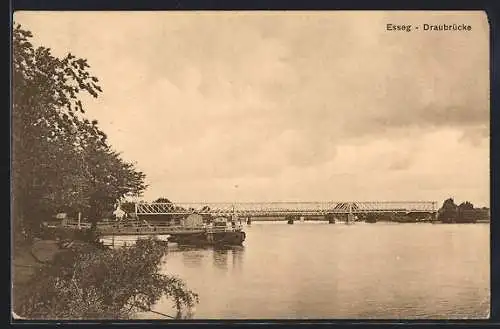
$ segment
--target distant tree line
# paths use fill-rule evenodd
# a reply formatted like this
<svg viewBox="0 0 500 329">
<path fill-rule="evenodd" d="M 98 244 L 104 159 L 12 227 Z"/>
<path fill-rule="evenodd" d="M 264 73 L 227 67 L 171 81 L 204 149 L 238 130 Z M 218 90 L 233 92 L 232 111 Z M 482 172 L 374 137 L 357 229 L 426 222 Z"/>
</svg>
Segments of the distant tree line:
<svg viewBox="0 0 500 329">
<path fill-rule="evenodd" d="M 385 221 L 405 223 L 411 223 L 425 221 L 439 221 L 443 223 L 473 223 L 479 221 L 489 221 L 490 217 L 489 208 L 475 208 L 471 202 L 465 201 L 457 205 L 456 205 L 452 197 L 443 202 L 443 204 L 437 213 L 437 218 L 431 213 L 419 213 L 421 212 L 407 213 L 404 210 L 384 213 L 368 213 L 359 215 L 359 220 L 365 221 L 370 223 L 374 223 L 378 221 Z"/>
<path fill-rule="evenodd" d="M 482 208 L 475 208 L 473 204 L 468 201 L 463 202 L 458 205 L 456 205 L 453 198 L 449 198 L 444 201 L 442 207 L 438 211 L 438 215 L 437 219 L 444 223 L 470 223 L 475 222 L 479 220 L 489 220 L 489 209 L 484 207 Z"/>
</svg>

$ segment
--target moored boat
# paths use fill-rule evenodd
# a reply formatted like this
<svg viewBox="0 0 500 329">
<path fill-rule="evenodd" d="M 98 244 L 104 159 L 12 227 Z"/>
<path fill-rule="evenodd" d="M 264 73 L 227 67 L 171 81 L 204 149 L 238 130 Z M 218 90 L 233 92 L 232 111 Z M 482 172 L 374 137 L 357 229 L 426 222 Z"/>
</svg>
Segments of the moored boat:
<svg viewBox="0 0 500 329">
<path fill-rule="evenodd" d="M 171 225 L 170 223 L 160 222 L 134 221 L 109 224 L 102 224 L 98 225 L 98 230 L 101 235 L 109 236 L 142 235 L 168 236 L 168 242 L 172 242 L 181 244 L 204 245 L 240 245 L 244 242 L 246 235 L 241 226 L 234 221 L 227 219 L 223 217 L 217 218 L 210 223 L 204 223 L 202 216 L 196 214 L 192 214 L 181 221 L 180 225 Z"/>
</svg>

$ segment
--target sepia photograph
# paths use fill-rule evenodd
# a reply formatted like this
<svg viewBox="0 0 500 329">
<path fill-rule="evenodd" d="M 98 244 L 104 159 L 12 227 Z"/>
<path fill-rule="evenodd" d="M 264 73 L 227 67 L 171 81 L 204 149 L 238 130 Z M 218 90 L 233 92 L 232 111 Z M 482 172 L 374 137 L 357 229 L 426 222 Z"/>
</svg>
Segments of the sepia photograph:
<svg viewBox="0 0 500 329">
<path fill-rule="evenodd" d="M 416 320 L 489 319 L 490 313 L 490 30 L 486 12 L 475 11 L 15 11 L 12 21 L 11 94 L 11 316 L 13 320 L 343 320 Z"/>
</svg>

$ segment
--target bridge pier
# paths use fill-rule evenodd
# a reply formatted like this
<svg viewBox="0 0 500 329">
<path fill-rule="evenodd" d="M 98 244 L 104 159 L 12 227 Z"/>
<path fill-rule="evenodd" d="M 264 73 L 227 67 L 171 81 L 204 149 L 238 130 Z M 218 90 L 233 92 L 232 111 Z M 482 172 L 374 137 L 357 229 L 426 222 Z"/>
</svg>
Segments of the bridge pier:
<svg viewBox="0 0 500 329">
<path fill-rule="evenodd" d="M 329 213 L 325 215 L 325 220 L 328 220 L 328 223 L 331 224 L 335 224 L 336 222 L 336 220 L 333 214 Z"/>
<path fill-rule="evenodd" d="M 371 213 L 370 213 L 365 216 L 365 222 L 368 223 L 375 223 L 377 222 L 377 218 L 375 214 Z"/>
</svg>

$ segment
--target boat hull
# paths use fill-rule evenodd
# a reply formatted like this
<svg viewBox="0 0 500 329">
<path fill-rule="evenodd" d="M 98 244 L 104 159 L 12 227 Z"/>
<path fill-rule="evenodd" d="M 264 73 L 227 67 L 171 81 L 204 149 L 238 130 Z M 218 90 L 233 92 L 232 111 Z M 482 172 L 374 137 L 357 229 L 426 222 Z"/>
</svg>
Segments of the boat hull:
<svg viewBox="0 0 500 329">
<path fill-rule="evenodd" d="M 245 232 L 241 231 L 228 231 L 226 232 L 207 232 L 184 234 L 172 234 L 169 239 L 169 242 L 172 242 L 184 245 L 242 245 L 245 240 L 246 236 Z"/>
</svg>

